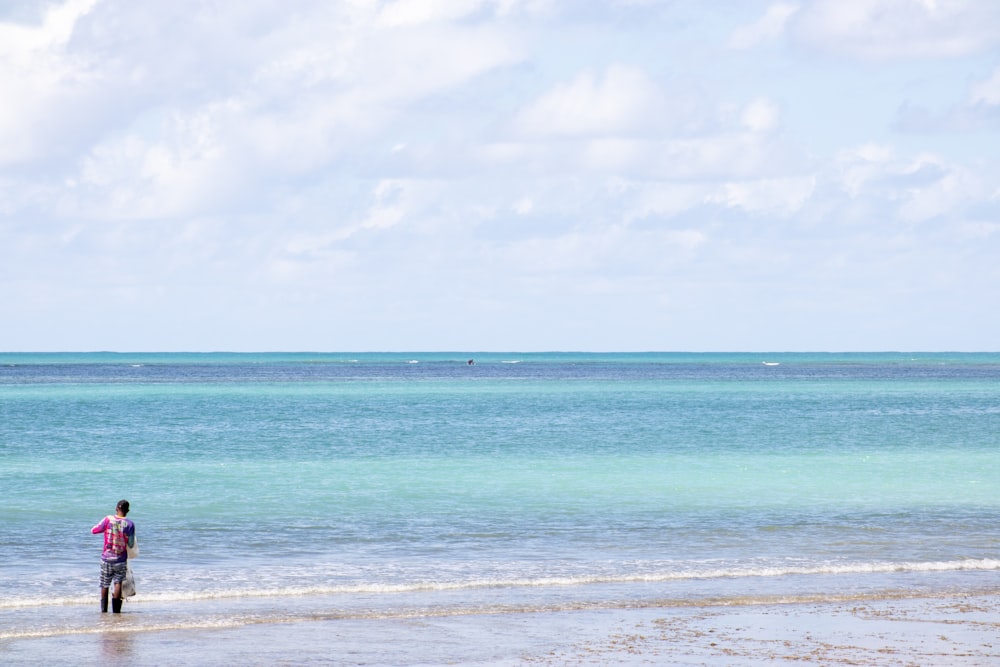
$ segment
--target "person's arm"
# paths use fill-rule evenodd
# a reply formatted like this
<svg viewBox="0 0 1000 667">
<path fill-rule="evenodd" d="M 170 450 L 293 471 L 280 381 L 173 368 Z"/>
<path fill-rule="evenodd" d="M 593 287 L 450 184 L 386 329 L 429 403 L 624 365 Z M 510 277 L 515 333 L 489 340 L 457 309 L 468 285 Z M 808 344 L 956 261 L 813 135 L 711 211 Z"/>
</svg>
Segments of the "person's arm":
<svg viewBox="0 0 1000 667">
<path fill-rule="evenodd" d="M 101 522 L 96 525 L 92 528 L 92 534 L 96 534 L 104 532 L 107 526 L 107 516 Z"/>
</svg>

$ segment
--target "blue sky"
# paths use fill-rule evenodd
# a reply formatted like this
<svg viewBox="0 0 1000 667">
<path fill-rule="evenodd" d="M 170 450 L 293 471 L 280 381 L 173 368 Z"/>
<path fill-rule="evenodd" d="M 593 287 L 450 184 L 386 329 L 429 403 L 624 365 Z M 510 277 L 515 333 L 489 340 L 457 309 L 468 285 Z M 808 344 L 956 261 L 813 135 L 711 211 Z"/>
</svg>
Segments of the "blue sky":
<svg viewBox="0 0 1000 667">
<path fill-rule="evenodd" d="M 1000 341 L 1000 3 L 978 0 L 809 0 L 783 2 L 675 0 L 318 0 L 238 2 L 95 0 L 0 3 L 0 291 L 4 312 L 0 350 L 409 350 L 761 350 L 998 350 Z"/>
</svg>

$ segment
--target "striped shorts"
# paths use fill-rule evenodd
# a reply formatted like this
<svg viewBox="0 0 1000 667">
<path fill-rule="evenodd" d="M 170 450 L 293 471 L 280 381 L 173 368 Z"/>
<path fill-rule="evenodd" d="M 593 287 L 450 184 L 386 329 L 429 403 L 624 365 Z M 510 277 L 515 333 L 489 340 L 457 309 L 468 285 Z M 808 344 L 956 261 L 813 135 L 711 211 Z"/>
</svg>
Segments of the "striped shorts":
<svg viewBox="0 0 1000 667">
<path fill-rule="evenodd" d="M 111 562 L 101 561 L 100 588 L 110 588 L 113 582 L 122 582 L 126 576 L 127 566 L 127 562 L 112 563 Z"/>
</svg>

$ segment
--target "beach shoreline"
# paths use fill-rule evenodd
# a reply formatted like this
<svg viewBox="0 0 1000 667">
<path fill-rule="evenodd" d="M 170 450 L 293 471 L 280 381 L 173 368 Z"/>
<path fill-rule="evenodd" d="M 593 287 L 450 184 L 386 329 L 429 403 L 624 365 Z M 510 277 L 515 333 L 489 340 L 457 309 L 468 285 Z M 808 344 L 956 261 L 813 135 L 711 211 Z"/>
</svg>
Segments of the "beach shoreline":
<svg viewBox="0 0 1000 667">
<path fill-rule="evenodd" d="M 526 658 L 517 664 L 567 665 L 603 664 L 736 665 L 808 664 L 882 666 L 909 665 L 1000 665 L 1000 604 L 995 596 L 973 595 L 952 595 L 939 597 L 891 599 L 875 601 L 845 601 L 708 607 L 687 613 L 674 610 L 638 610 L 613 623 L 601 638 L 585 641 L 549 655 Z"/>
<path fill-rule="evenodd" d="M 1000 599 L 995 595 L 955 594 L 925 597 L 680 607 L 651 607 L 495 614 L 468 614 L 372 619 L 304 619 L 283 623 L 248 623 L 236 628 L 134 631 L 127 614 L 101 620 L 105 627 L 91 633 L 38 639 L 8 640 L 0 643 L 0 660 L 9 665 L 41 664 L 124 665 L 293 664 L 332 665 L 486 665 L 497 667 L 520 665 L 765 665 L 789 663 L 878 666 L 1000 664 Z"/>
</svg>

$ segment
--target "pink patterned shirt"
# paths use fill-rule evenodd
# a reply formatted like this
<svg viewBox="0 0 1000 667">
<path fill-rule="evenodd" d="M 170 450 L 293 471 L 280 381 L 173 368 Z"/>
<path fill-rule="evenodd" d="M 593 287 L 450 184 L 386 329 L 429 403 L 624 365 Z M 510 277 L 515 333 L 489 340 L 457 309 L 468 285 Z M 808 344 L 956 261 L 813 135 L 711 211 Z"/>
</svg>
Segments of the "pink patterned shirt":
<svg viewBox="0 0 1000 667">
<path fill-rule="evenodd" d="M 115 563 L 120 562 L 126 562 L 128 558 L 127 549 L 128 544 L 134 543 L 135 527 L 133 522 L 126 518 L 108 515 L 101 522 L 92 528 L 92 534 L 104 533 L 104 546 L 102 556 L 102 561 Z"/>
</svg>

